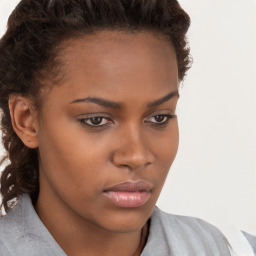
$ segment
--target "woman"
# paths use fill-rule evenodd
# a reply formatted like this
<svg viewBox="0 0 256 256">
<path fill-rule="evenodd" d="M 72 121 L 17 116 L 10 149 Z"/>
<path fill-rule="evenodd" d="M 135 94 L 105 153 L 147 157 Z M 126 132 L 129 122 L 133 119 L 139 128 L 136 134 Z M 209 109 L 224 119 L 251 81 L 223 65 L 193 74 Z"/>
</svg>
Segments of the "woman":
<svg viewBox="0 0 256 256">
<path fill-rule="evenodd" d="M 175 0 L 164 1 L 116 0 L 22 0 L 9 18 L 7 31 L 0 42 L 0 74 L 3 141 L 9 161 L 1 177 L 1 191 L 4 207 L 8 214 L 0 219 L 0 255 L 125 255 L 215 255 L 230 255 L 229 243 L 217 228 L 199 219 L 172 215 L 162 212 L 155 205 L 178 148 L 178 125 L 175 111 L 179 95 L 179 83 L 183 80 L 190 63 L 186 35 L 190 22 L 189 17 Z M 255 242 L 254 237 L 247 235 L 251 242 Z"/>
</svg>

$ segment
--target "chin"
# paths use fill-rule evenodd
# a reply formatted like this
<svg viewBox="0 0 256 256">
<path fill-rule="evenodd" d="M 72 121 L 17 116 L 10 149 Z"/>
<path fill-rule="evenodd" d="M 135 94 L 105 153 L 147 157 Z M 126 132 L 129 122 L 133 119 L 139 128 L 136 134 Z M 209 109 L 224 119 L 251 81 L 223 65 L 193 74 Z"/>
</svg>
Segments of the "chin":
<svg viewBox="0 0 256 256">
<path fill-rule="evenodd" d="M 154 208 L 152 209 L 147 209 L 147 207 L 140 207 L 136 208 L 132 208 L 118 209 L 114 211 L 109 211 L 103 216 L 101 216 L 101 221 L 100 219 L 101 224 L 100 226 L 109 231 L 121 233 L 135 232 L 143 228 L 143 227 L 146 223 L 150 217 Z"/>
<path fill-rule="evenodd" d="M 117 221 L 106 223 L 105 225 L 105 223 L 100 227 L 108 231 L 115 233 L 129 233 L 136 232 L 142 229 L 145 224 L 146 224 L 147 220 L 144 220 L 140 221 L 130 221 L 125 223 L 122 221 Z"/>
</svg>

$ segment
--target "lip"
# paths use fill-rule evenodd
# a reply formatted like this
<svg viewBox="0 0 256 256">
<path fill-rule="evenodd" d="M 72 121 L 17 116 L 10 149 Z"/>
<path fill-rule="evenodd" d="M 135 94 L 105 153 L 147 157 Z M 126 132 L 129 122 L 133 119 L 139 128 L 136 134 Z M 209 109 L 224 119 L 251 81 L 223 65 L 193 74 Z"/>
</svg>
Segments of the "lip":
<svg viewBox="0 0 256 256">
<path fill-rule="evenodd" d="M 116 205 L 120 207 L 127 208 L 132 208 L 139 207 L 143 205 L 147 202 L 151 195 L 151 192 L 152 188 L 150 184 L 142 180 L 138 181 L 129 181 L 118 184 L 106 189 L 103 191 L 106 198 L 113 202 Z"/>
</svg>

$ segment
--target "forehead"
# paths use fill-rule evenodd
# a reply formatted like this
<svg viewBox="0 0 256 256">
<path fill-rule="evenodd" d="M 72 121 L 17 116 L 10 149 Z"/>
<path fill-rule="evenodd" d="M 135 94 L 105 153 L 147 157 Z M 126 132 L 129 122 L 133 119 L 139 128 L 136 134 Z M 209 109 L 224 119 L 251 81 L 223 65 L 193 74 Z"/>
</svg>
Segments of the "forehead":
<svg viewBox="0 0 256 256">
<path fill-rule="evenodd" d="M 95 96 L 112 98 L 120 96 L 120 102 L 125 96 L 132 98 L 143 95 L 149 100 L 159 95 L 159 97 L 177 89 L 178 85 L 178 69 L 175 51 L 170 41 L 154 34 L 149 32 L 130 33 L 118 31 L 102 31 L 91 35 L 87 35 L 77 38 L 70 39 L 62 43 L 61 48 L 61 58 L 63 62 L 63 70 L 65 77 L 62 90 L 66 90 L 66 97 L 81 98 L 81 96 Z"/>
<path fill-rule="evenodd" d="M 88 34 L 83 35 L 81 34 L 76 37 L 65 40 L 62 43 L 63 48 L 65 49 L 65 53 L 69 54 L 69 50 L 73 51 L 74 48 L 82 50 L 89 55 L 98 53 L 99 55 L 103 53 L 107 53 L 111 50 L 111 54 L 123 52 L 124 50 L 129 51 L 144 50 L 145 53 L 149 49 L 152 55 L 152 51 L 158 55 L 163 53 L 162 57 L 175 53 L 171 42 L 166 36 L 156 32 L 144 31 L 131 32 L 127 31 L 117 31 L 103 30 Z M 92 51 L 87 51 L 84 47 L 88 47 Z"/>
</svg>

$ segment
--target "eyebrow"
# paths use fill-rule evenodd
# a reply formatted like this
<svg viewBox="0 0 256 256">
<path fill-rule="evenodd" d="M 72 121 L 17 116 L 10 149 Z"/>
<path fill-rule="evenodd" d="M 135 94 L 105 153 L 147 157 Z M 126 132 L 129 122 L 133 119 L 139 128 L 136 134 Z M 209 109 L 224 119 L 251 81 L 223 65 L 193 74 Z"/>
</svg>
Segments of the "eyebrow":
<svg viewBox="0 0 256 256">
<path fill-rule="evenodd" d="M 86 102 L 90 103 L 94 103 L 104 107 L 116 109 L 120 109 L 123 108 L 123 103 L 119 102 L 116 102 L 108 100 L 102 98 L 94 97 L 86 97 L 88 98 L 84 98 L 73 100 L 75 101 L 70 102 L 70 104 L 79 103 L 86 103 Z M 179 97 L 179 93 L 178 90 L 169 93 L 163 97 L 147 104 L 148 109 L 149 108 L 158 106 L 175 97 Z"/>
<path fill-rule="evenodd" d="M 179 99 L 179 94 L 178 90 L 171 92 L 165 96 L 159 99 L 147 104 L 148 107 L 155 107 L 160 105 L 171 99 L 175 97 L 178 97 Z"/>
</svg>

